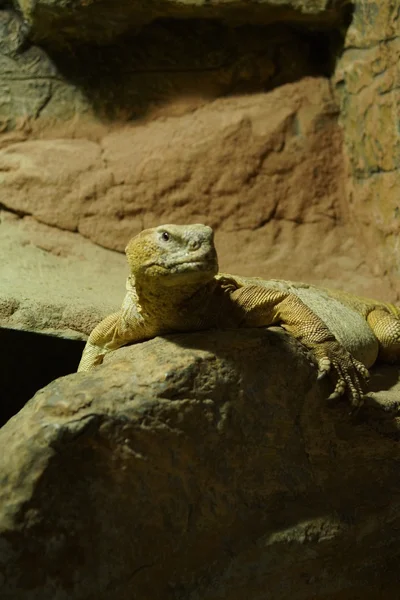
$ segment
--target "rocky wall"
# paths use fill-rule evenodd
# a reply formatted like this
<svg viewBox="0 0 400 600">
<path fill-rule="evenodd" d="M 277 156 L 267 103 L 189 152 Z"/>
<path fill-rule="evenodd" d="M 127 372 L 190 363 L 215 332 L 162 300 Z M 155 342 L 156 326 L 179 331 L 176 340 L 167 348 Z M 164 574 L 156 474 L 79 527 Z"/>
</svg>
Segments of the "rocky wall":
<svg viewBox="0 0 400 600">
<path fill-rule="evenodd" d="M 2 349 L 2 418 L 7 421 L 41 385 L 75 370 L 85 337 L 100 318 L 119 307 L 127 270 L 122 251 L 128 239 L 142 228 L 166 222 L 207 222 L 215 228 L 221 270 L 250 275 L 307 280 L 393 300 L 399 296 L 397 226 L 399 124 L 398 9 L 395 1 L 290 0 L 242 1 L 16 0 L 0 4 L 0 323 Z M 327 406 L 328 383 L 317 383 L 314 370 L 298 343 L 280 331 L 250 331 L 197 334 L 154 340 L 112 353 L 97 371 L 60 378 L 38 393 L 0 432 L 0 596 L 2 600 L 165 598 L 195 600 L 229 598 L 354 600 L 398 597 L 399 499 L 398 473 L 399 399 L 398 369 L 385 367 L 373 373 L 369 389 L 379 391 L 355 417 L 344 402 Z"/>
<path fill-rule="evenodd" d="M 348 175 L 346 179 L 346 196 L 353 222 L 365 244 L 371 263 L 378 263 L 382 276 L 392 278 L 397 291 L 399 290 L 400 257 L 399 234 L 400 205 L 399 201 L 400 175 L 399 167 L 400 163 L 400 19 L 398 2 L 394 0 L 377 1 L 362 0 L 355 3 L 353 19 L 346 35 L 344 52 L 339 60 L 333 79 L 340 101 L 340 122 L 344 133 L 345 153 L 348 166 Z"/>
</svg>

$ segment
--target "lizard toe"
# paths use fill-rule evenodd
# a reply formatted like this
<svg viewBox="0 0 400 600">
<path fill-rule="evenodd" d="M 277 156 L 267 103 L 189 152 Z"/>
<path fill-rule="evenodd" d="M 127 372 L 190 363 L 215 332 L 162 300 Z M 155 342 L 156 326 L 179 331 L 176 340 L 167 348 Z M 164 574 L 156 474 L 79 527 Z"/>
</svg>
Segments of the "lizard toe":
<svg viewBox="0 0 400 600">
<path fill-rule="evenodd" d="M 319 370 L 318 379 L 321 379 L 330 369 L 330 375 L 334 382 L 335 386 L 328 399 L 333 400 L 337 399 L 344 395 L 347 395 L 352 407 L 360 407 L 363 403 L 363 385 L 369 374 L 365 366 L 354 358 L 346 349 L 342 347 L 336 342 L 330 341 L 324 343 L 323 347 L 319 346 L 314 351 L 318 357 L 317 361 Z"/>
<path fill-rule="evenodd" d="M 347 385 L 348 392 L 351 404 L 354 408 L 358 408 L 362 406 L 364 393 L 362 389 L 360 381 L 358 375 L 356 371 L 350 374 L 347 372 L 345 376 Z"/>
<path fill-rule="evenodd" d="M 318 360 L 318 374 L 317 379 L 318 381 L 322 379 L 330 372 L 331 368 L 331 363 L 330 359 L 326 356 L 325 356 Z"/>
<path fill-rule="evenodd" d="M 330 395 L 328 398 L 329 401 L 338 399 L 342 396 L 343 396 L 346 390 L 346 382 L 344 378 L 340 376 L 337 381 L 334 390 Z"/>
<path fill-rule="evenodd" d="M 355 362 L 355 366 L 358 372 L 362 376 L 365 381 L 367 381 L 370 379 L 370 375 L 369 371 L 363 364 L 358 361 L 353 361 Z"/>
</svg>

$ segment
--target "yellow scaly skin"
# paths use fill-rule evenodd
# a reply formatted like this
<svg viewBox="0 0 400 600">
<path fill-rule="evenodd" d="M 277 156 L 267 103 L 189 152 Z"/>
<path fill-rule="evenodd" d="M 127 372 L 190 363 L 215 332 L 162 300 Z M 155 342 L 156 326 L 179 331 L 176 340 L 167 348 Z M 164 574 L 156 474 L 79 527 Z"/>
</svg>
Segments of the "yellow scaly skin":
<svg viewBox="0 0 400 600">
<path fill-rule="evenodd" d="M 363 385 L 368 376 L 368 369 L 378 359 L 387 362 L 394 362 L 400 358 L 400 310 L 393 305 L 351 295 L 346 293 L 288 281 L 248 278 L 218 273 L 218 262 L 211 228 L 200 224 L 190 225 L 165 225 L 143 231 L 129 242 L 126 253 L 131 272 L 127 280 L 127 292 L 120 311 L 112 314 L 99 323 L 89 336 L 77 371 L 86 371 L 101 363 L 105 354 L 127 344 L 144 341 L 161 334 L 199 330 L 280 325 L 311 351 L 318 365 L 320 379 L 330 371 L 336 385 L 330 399 L 347 393 L 353 406 L 361 406 L 363 401 Z"/>
</svg>

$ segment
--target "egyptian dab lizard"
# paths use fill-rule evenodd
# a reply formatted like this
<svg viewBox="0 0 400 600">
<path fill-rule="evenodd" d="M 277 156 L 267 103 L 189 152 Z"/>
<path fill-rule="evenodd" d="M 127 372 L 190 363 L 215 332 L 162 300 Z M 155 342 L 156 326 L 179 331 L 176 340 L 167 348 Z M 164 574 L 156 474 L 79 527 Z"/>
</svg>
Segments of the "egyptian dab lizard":
<svg viewBox="0 0 400 600">
<path fill-rule="evenodd" d="M 368 369 L 378 359 L 385 362 L 394 362 L 400 358 L 400 309 L 393 305 L 307 284 L 280 280 L 265 280 L 218 273 L 218 262 L 212 229 L 204 224 L 187 225 L 164 225 L 142 231 L 127 244 L 126 251 L 130 272 L 126 285 L 127 291 L 121 309 L 102 320 L 90 334 L 77 371 L 86 371 L 102 363 L 105 354 L 127 344 L 140 342 L 166 333 L 228 328 L 280 325 L 310 350 L 318 366 L 318 379 L 330 372 L 334 382 L 334 389 L 329 399 L 338 398 L 347 392 L 353 407 L 362 406 L 364 381 L 368 378 Z"/>
</svg>

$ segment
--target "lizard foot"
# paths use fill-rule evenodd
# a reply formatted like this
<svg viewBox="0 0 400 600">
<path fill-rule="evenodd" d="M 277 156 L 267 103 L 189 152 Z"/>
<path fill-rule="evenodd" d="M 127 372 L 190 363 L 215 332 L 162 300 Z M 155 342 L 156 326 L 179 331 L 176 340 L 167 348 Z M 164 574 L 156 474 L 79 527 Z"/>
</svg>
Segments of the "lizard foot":
<svg viewBox="0 0 400 600">
<path fill-rule="evenodd" d="M 327 400 L 335 400 L 347 393 L 353 407 L 357 409 L 362 406 L 364 400 L 363 383 L 369 379 L 369 373 L 365 366 L 354 358 L 350 353 L 337 342 L 325 342 L 314 349 L 318 364 L 318 380 L 322 379 L 327 373 L 332 372 L 332 375 L 336 381 L 334 390 Z"/>
<path fill-rule="evenodd" d="M 318 362 L 318 374 L 317 379 L 318 381 L 322 379 L 328 374 L 331 369 L 331 362 L 329 358 L 325 356 L 321 358 Z"/>
</svg>

